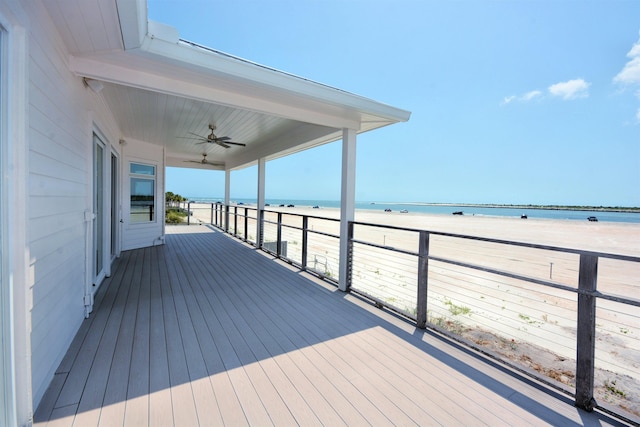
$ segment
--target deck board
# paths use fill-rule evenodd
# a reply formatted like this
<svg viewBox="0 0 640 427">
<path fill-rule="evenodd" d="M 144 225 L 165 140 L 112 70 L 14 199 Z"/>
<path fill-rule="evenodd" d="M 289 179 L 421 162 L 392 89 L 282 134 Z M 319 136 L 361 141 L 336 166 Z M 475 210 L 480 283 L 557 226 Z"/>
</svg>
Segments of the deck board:
<svg viewBox="0 0 640 427">
<path fill-rule="evenodd" d="M 156 426 L 173 426 L 173 414 L 170 384 L 166 334 L 164 322 L 163 303 L 166 303 L 163 296 L 163 281 L 167 281 L 166 272 L 160 268 L 165 265 L 162 252 L 154 247 L 154 255 L 160 260 L 150 270 L 151 285 L 150 290 L 150 329 L 149 354 L 154 356 L 149 359 L 149 387 L 150 391 L 149 400 L 149 425 Z"/>
<path fill-rule="evenodd" d="M 617 425 L 603 414 L 581 412 L 557 394 L 432 333 L 417 330 L 413 325 L 323 283 L 221 233 L 202 226 L 167 227 L 167 245 L 123 253 L 96 297 L 95 311 L 82 325 L 36 413 L 35 425 L 87 426 L 108 425 L 140 426 L 225 425 L 543 425 Z"/>
</svg>

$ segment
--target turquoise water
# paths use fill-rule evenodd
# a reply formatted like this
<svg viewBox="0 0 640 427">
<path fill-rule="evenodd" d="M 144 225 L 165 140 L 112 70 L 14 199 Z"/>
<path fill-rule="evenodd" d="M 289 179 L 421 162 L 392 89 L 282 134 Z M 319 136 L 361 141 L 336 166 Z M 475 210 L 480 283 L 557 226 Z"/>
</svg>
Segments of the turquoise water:
<svg viewBox="0 0 640 427">
<path fill-rule="evenodd" d="M 568 210 L 511 208 L 497 207 L 449 205 L 436 205 L 420 203 L 360 202 L 356 202 L 356 209 L 384 210 L 389 209 L 396 212 L 402 210 L 406 210 L 410 212 L 449 215 L 456 211 L 461 211 L 466 215 L 475 215 L 501 217 L 519 217 L 524 214 L 531 218 L 537 218 L 586 221 L 589 216 L 597 217 L 598 221 L 640 223 L 640 213 L 616 212 L 606 212 L 594 210 Z M 316 206 L 328 208 L 340 208 L 340 201 L 312 200 L 272 199 L 265 201 L 273 206 L 292 204 L 296 206 Z M 189 200 L 205 202 L 223 202 L 222 198 L 209 198 L 189 197 Z M 232 203 L 241 203 L 256 206 L 256 199 L 233 199 Z"/>
</svg>

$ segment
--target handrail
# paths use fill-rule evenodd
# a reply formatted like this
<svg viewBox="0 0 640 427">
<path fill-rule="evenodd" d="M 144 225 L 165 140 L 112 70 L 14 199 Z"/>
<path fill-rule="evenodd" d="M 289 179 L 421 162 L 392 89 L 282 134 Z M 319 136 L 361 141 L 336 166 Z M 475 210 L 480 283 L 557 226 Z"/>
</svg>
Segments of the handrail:
<svg viewBox="0 0 640 427">
<path fill-rule="evenodd" d="M 482 266 L 435 256 L 428 256 L 428 259 L 503 276 L 580 294 L 587 294 L 608 300 L 640 307 L 640 299 L 627 298 L 619 296 L 605 294 L 598 291 L 587 291 L 546 280 L 507 272 Z M 578 254 L 625 261 L 636 262 L 640 262 L 640 257 L 589 251 L 583 251 L 572 249 L 567 249 L 554 246 L 541 245 L 487 238 L 447 233 L 396 227 L 389 227 L 398 230 L 405 231 L 426 232 L 431 235 L 435 235 L 510 245 L 535 249 L 550 250 L 558 252 Z M 351 242 L 407 255 L 420 256 L 418 252 L 401 249 L 386 245 L 382 245 L 353 238 Z M 353 224 L 360 225 L 381 227 L 380 225 L 367 223 L 353 222 Z"/>
<path fill-rule="evenodd" d="M 576 249 L 522 242 L 468 235 L 419 229 L 401 227 L 389 225 L 353 221 L 353 224 L 358 225 L 402 231 L 414 232 L 418 233 L 424 231 L 434 235 L 480 241 L 491 243 L 504 244 L 514 246 L 524 247 L 536 249 L 576 254 L 583 254 L 600 257 L 619 260 L 635 262 L 640 262 L 640 257 L 626 255 Z M 417 253 L 412 253 L 416 255 Z"/>
</svg>

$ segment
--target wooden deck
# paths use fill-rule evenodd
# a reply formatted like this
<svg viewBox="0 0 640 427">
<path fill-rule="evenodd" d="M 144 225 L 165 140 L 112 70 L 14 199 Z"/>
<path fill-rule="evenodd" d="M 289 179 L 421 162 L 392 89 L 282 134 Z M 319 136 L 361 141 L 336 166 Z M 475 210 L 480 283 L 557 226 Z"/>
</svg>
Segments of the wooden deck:
<svg viewBox="0 0 640 427">
<path fill-rule="evenodd" d="M 564 425 L 618 425 L 604 414 L 580 412 L 570 400 L 425 331 L 270 258 L 264 254 L 206 226 L 169 227 L 165 246 L 124 252 L 98 294 L 95 310 L 83 324 L 35 414 L 35 425 L 86 426 L 109 425 L 143 426 L 254 425 L 351 425 Z"/>
</svg>

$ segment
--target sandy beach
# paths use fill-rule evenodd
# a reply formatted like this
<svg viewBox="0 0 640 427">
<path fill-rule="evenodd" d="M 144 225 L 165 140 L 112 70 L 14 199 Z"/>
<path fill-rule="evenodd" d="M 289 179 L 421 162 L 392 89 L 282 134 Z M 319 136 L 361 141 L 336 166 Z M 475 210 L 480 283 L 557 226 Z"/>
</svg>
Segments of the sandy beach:
<svg viewBox="0 0 640 427">
<path fill-rule="evenodd" d="M 355 217 L 356 221 L 419 229 L 493 238 L 524 242 L 550 245 L 568 248 L 575 248 L 601 252 L 640 256 L 640 224 L 634 223 L 598 222 L 566 220 L 532 219 L 464 215 L 460 216 L 416 213 L 384 212 L 382 208 L 378 210 L 356 210 Z M 339 208 L 327 208 L 297 207 L 293 208 L 267 207 L 268 210 L 339 219 Z"/>
<path fill-rule="evenodd" d="M 430 322 L 459 335 L 485 349 L 545 375 L 572 388 L 575 376 L 577 298 L 575 293 L 432 260 L 429 265 L 428 316 Z M 457 234 L 640 257 L 640 224 L 606 222 L 443 215 L 357 210 L 355 216 L 357 222 L 388 225 L 405 228 Z M 636 307 L 599 299 L 597 308 L 596 381 L 596 398 L 600 404 L 618 405 L 640 418 L 640 317 Z M 430 237 L 430 255 L 557 283 L 577 288 L 579 255 L 438 236 Z M 353 287 L 410 314 L 415 314 L 417 286 L 417 257 L 356 244 L 354 248 Z M 598 266 L 598 291 L 636 299 L 640 289 L 640 263 L 601 259 Z M 335 278 L 338 273 L 337 239 L 322 234 L 308 233 L 308 266 Z M 355 239 L 417 253 L 418 233 L 355 225 Z M 339 219 L 339 208 L 269 207 L 271 211 L 335 219 Z M 297 261 L 301 259 L 302 231 L 283 227 L 283 240 L 287 242 L 287 257 Z M 309 218 L 309 229 L 337 236 L 340 223 Z M 212 215 L 203 205 L 202 211 L 194 210 L 194 219 L 209 222 Z M 269 223 L 265 227 L 265 241 L 275 240 L 276 227 Z M 301 227 L 301 217 L 284 215 L 284 224 Z M 249 221 L 248 235 L 255 235 L 255 221 Z M 275 221 L 277 214 L 271 213 L 265 219 Z"/>
</svg>

